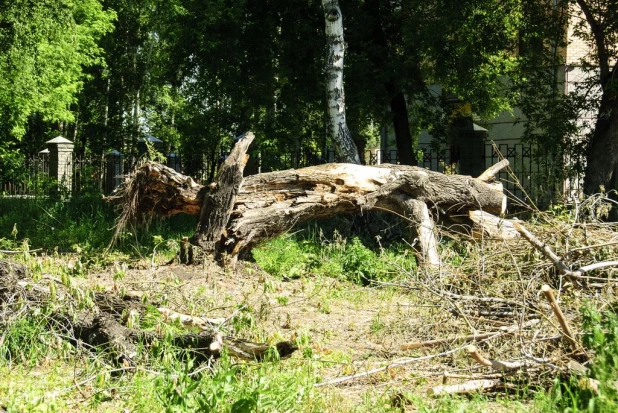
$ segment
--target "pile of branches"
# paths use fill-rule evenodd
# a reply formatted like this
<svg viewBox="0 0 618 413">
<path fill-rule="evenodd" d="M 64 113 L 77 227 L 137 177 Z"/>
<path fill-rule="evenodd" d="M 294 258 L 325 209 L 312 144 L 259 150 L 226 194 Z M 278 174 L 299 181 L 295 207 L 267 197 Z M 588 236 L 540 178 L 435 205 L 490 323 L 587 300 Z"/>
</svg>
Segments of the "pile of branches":
<svg viewBox="0 0 618 413">
<path fill-rule="evenodd" d="M 595 221 L 581 222 L 585 205 L 576 208 L 558 215 L 535 212 L 528 222 L 503 219 L 499 226 L 513 228 L 515 235 L 493 237 L 486 233 L 472 233 L 468 236 L 443 230 L 443 237 L 448 237 L 448 247 L 441 250 L 442 268 L 405 272 L 405 281 L 398 283 L 378 283 L 412 291 L 412 295 L 427 311 L 425 322 L 415 327 L 412 340 L 400 344 L 399 352 L 422 353 L 417 357 L 405 357 L 391 361 L 388 365 L 357 374 L 327 380 L 319 385 L 337 385 L 364 378 L 400 366 L 408 366 L 413 376 L 422 377 L 441 376 L 443 384 L 428 388 L 428 395 L 435 395 L 478 392 L 507 392 L 519 389 L 545 391 L 553 385 L 557 377 L 565 379 L 576 377 L 581 388 L 598 394 L 601 383 L 591 374 L 595 353 L 583 345 L 582 306 L 587 305 L 599 313 L 613 302 L 618 281 L 618 225 Z M 437 368 L 435 363 L 445 359 L 452 361 Z M 598 203 L 598 199 L 589 199 L 588 204 Z M 618 382 L 608 384 L 618 389 Z"/>
</svg>

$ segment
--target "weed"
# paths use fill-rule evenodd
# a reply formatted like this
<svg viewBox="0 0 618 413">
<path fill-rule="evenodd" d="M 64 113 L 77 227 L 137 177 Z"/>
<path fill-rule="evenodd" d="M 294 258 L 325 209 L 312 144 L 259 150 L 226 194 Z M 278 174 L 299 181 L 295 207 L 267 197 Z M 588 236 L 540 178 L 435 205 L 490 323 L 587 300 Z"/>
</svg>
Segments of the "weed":
<svg viewBox="0 0 618 413">
<path fill-rule="evenodd" d="M 557 378 L 549 396 L 539 396 L 536 401 L 541 410 L 582 411 L 592 413 L 618 411 L 618 383 L 616 379 L 618 375 L 618 316 L 613 309 L 601 313 L 597 311 L 590 305 L 584 305 L 581 312 L 583 329 L 587 332 L 583 335 L 583 344 L 595 355 L 588 372 L 588 378 L 598 381 L 598 392 L 594 390 L 585 384 L 584 380 L 577 377 L 571 377 L 565 380 Z"/>
<path fill-rule="evenodd" d="M 15 320 L 4 325 L 4 332 L 0 336 L 0 365 L 9 365 L 22 364 L 30 366 L 34 366 L 42 359 L 52 354 L 53 350 L 61 350 L 65 348 L 56 340 L 56 336 L 50 331 L 43 315 L 39 314 L 33 314 L 25 315 Z"/>
</svg>

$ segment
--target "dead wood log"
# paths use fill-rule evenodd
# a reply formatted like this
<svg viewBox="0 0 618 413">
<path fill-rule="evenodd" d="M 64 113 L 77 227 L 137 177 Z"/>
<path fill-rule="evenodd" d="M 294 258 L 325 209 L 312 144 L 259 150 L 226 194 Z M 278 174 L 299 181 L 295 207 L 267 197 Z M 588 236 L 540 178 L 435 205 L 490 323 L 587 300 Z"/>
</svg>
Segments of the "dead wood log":
<svg viewBox="0 0 618 413">
<path fill-rule="evenodd" d="M 577 352 L 580 347 L 566 318 L 554 296 L 550 286 L 546 284 L 541 287 L 542 294 L 544 294 L 549 303 L 554 314 L 558 320 L 562 330 L 563 335 L 568 342 L 573 352 Z"/>
<path fill-rule="evenodd" d="M 469 211 L 469 218 L 473 223 L 472 232 L 472 236 L 477 239 L 487 239 L 508 240 L 520 238 L 520 234 L 514 227 L 513 221 L 495 216 L 485 211 L 478 210 L 474 211 Z"/>
<path fill-rule="evenodd" d="M 483 180 L 467 176 L 443 174 L 416 167 L 397 165 L 365 166 L 350 164 L 332 164 L 260 174 L 242 178 L 246 149 L 254 135 L 250 134 L 240 140 L 221 170 L 215 184 L 204 188 L 169 168 L 153 163 L 147 163 L 137 170 L 110 199 L 122 202 L 137 197 L 126 192 L 139 192 L 139 205 L 130 209 L 128 214 L 169 216 L 183 212 L 195 215 L 200 211 L 200 223 L 191 243 L 207 253 L 213 253 L 220 262 L 227 256 L 232 263 L 238 257 L 248 253 L 255 244 L 283 233 L 298 223 L 311 219 L 329 217 L 343 213 L 359 213 L 374 209 L 387 210 L 410 219 L 418 234 L 424 258 L 428 263 L 439 264 L 434 228 L 437 217 L 430 217 L 430 209 L 442 214 L 466 215 L 471 210 L 482 210 L 499 214 L 505 211 L 506 200 L 500 183 L 493 182 L 496 168 L 488 172 Z M 191 260 L 191 253 L 185 255 Z M 497 168 L 506 166 L 504 162 Z"/>
<path fill-rule="evenodd" d="M 221 250 L 221 243 L 226 241 L 224 233 L 238 193 L 243 180 L 243 171 L 249 156 L 245 153 L 254 138 L 254 133 L 249 132 L 238 139 L 232 151 L 221 166 L 214 182 L 211 186 L 211 190 L 205 194 L 202 204 L 197 230 L 190 243 L 198 246 L 207 254 Z"/>
</svg>

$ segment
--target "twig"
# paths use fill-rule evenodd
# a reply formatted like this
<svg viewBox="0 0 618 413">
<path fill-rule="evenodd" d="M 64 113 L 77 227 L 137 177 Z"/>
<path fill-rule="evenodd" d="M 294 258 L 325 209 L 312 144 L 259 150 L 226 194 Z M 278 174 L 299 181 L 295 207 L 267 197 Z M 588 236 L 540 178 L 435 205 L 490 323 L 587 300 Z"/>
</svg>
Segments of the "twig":
<svg viewBox="0 0 618 413">
<path fill-rule="evenodd" d="M 618 261 L 603 261 L 605 262 L 600 262 L 591 264 L 578 268 L 578 271 L 582 272 L 586 272 L 608 267 L 618 267 Z M 588 278 L 592 278 L 594 277 L 590 277 Z M 597 278 L 599 277 L 595 277 L 593 278 Z"/>
<path fill-rule="evenodd" d="M 340 383 L 358 378 L 364 377 L 387 370 L 390 368 L 408 364 L 419 361 L 427 360 L 455 353 L 467 347 L 468 346 L 461 346 L 454 349 L 442 353 L 415 358 L 406 359 L 392 363 L 384 367 L 375 369 L 362 373 L 346 376 L 313 385 L 316 387 L 321 387 L 327 385 L 339 384 Z M 486 338 L 478 341 L 484 342 L 510 333 L 506 331 L 504 332 L 498 332 Z M 527 323 L 538 323 L 540 320 L 531 320 Z"/>
<path fill-rule="evenodd" d="M 456 299 L 472 301 L 486 302 L 503 303 L 515 305 L 521 305 L 521 303 L 513 300 L 510 300 L 498 297 L 481 297 L 466 295 L 461 295 L 442 290 L 437 293 L 442 294 Z"/>
<path fill-rule="evenodd" d="M 481 354 L 474 345 L 468 345 L 467 350 L 471 358 L 472 358 L 479 364 L 483 366 L 492 367 L 494 370 L 502 372 L 519 369 L 526 366 L 526 362 L 515 362 L 505 361 L 491 360 L 486 358 Z"/>
<path fill-rule="evenodd" d="M 183 326 L 190 327 L 196 327 L 204 331 L 209 329 L 209 325 L 214 326 L 223 324 L 227 319 L 225 318 L 205 318 L 179 313 L 175 311 L 165 308 L 161 307 L 156 310 L 165 317 L 171 320 L 178 320 Z"/>
<path fill-rule="evenodd" d="M 25 250 L 16 250 L 18 251 L 12 250 L 0 250 L 0 253 L 10 255 L 15 254 L 30 253 L 35 252 L 42 251 L 42 248 L 38 248 L 38 249 L 29 250 L 23 251 Z"/>
<path fill-rule="evenodd" d="M 400 346 L 400 350 L 408 350 L 426 347 L 431 347 L 452 342 L 459 342 L 480 341 L 491 337 L 497 334 L 506 335 L 513 333 L 524 328 L 532 326 L 541 322 L 537 319 L 534 319 L 527 322 L 522 325 L 517 325 L 506 327 L 501 327 L 499 332 L 493 332 L 448 338 L 431 340 L 418 342 L 405 343 Z"/>
<path fill-rule="evenodd" d="M 378 368 L 365 372 L 352 375 L 345 376 L 335 379 L 329 380 L 325 382 L 317 383 L 313 386 L 320 387 L 328 385 L 333 385 L 352 380 L 359 378 L 364 377 L 384 371 L 386 371 L 391 368 L 413 363 L 415 362 L 427 360 L 452 354 L 459 351 L 465 347 L 462 346 L 448 351 L 433 355 L 424 356 L 416 358 L 409 358 L 394 362 L 384 367 Z"/>
<path fill-rule="evenodd" d="M 501 373 L 477 374 L 459 374 L 444 372 L 443 375 L 443 384 L 446 384 L 446 379 L 463 379 L 470 380 L 491 379 L 497 379 L 502 378 L 505 376 Z"/>
<path fill-rule="evenodd" d="M 563 332 L 563 334 L 569 343 L 572 350 L 576 352 L 579 348 L 579 346 L 568 323 L 549 286 L 545 284 L 542 286 L 541 290 L 549 302 L 553 312 L 559 322 Z"/>
<path fill-rule="evenodd" d="M 563 262 L 561 258 L 552 251 L 551 248 L 541 241 L 529 231 L 518 222 L 513 222 L 515 229 L 538 250 L 544 254 L 556 267 L 560 272 L 566 275 L 570 275 L 572 272 L 567 265 Z"/>
<path fill-rule="evenodd" d="M 618 245 L 618 241 L 614 241 L 610 242 L 604 243 L 574 248 L 569 250 L 569 254 L 576 251 L 582 251 L 592 249 L 599 248 L 607 246 Z"/>
<path fill-rule="evenodd" d="M 514 222 L 514 228 L 538 250 L 544 254 L 554 265 L 558 269 L 560 273 L 574 279 L 583 280 L 606 281 L 613 281 L 606 278 L 586 276 L 583 275 L 585 272 L 601 268 L 612 266 L 618 266 L 618 261 L 609 261 L 581 267 L 574 271 L 567 266 L 558 255 L 553 252 L 550 247 L 541 241 L 518 222 Z"/>
</svg>

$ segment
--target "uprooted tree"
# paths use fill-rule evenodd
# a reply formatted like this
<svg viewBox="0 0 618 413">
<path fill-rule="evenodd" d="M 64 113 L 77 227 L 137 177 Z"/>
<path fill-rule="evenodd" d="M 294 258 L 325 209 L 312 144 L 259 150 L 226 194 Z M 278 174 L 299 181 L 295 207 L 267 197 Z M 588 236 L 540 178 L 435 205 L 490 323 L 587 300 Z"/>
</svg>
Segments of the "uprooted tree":
<svg viewBox="0 0 618 413">
<path fill-rule="evenodd" d="M 147 215 L 170 216 L 181 213 L 200 215 L 196 233 L 183 247 L 180 256 L 182 263 L 198 262 L 206 255 L 210 255 L 223 264 L 233 263 L 247 254 L 258 243 L 287 231 L 298 223 L 311 219 L 328 217 L 343 213 L 360 213 L 371 210 L 386 210 L 407 218 L 416 234 L 423 261 L 434 266 L 440 262 L 437 250 L 436 222 L 443 219 L 452 222 L 472 221 L 468 218 L 482 210 L 484 214 L 505 212 L 506 198 L 501 184 L 494 181 L 495 174 L 509 163 L 503 160 L 476 178 L 460 175 L 447 175 L 412 166 L 396 165 L 363 166 L 352 164 L 331 164 L 266 173 L 243 177 L 243 172 L 248 156 L 246 152 L 255 136 L 249 132 L 240 139 L 222 165 L 214 182 L 208 186 L 199 185 L 190 178 L 160 164 L 147 162 L 132 173 L 109 199 L 122 206 L 117 232 L 129 221 Z"/>
</svg>

